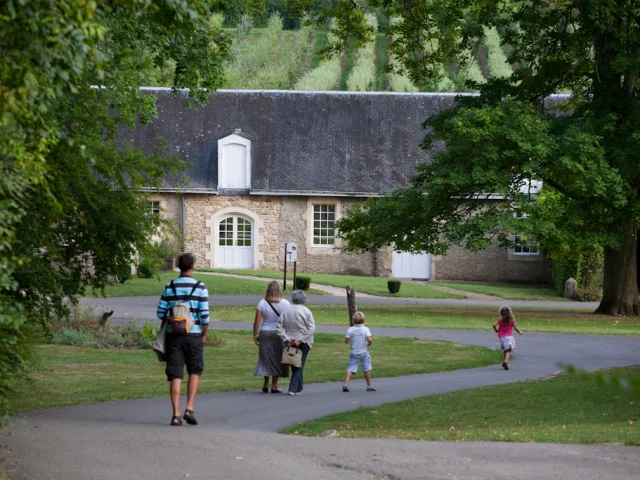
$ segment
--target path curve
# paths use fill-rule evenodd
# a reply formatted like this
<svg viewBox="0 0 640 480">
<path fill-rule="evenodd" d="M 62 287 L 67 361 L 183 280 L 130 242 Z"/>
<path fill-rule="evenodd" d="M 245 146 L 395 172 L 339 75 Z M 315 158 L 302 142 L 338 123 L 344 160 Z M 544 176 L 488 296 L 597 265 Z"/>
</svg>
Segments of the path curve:
<svg viewBox="0 0 640 480">
<path fill-rule="evenodd" d="M 164 397 L 49 409 L 29 413 L 5 431 L 1 443 L 8 445 L 8 470 L 14 480 L 65 479 L 69 480 L 136 479 L 144 480 L 203 479 L 444 479 L 469 478 L 506 479 L 552 478 L 579 479 L 602 478 L 637 479 L 640 468 L 640 448 L 630 447 L 471 442 L 463 443 L 361 439 L 306 438 L 283 436 L 276 433 L 283 427 L 303 421 L 357 408 L 468 388 L 541 378 L 557 371 L 557 362 L 570 363 L 582 368 L 598 368 L 640 364 L 640 337 L 628 337 L 527 334 L 519 339 L 517 355 L 511 370 L 505 372 L 498 365 L 466 370 L 380 379 L 376 379 L 377 393 L 367 393 L 362 379 L 352 381 L 352 393 L 342 394 L 339 382 L 307 385 L 302 396 L 264 395 L 259 390 L 199 395 L 196 410 L 202 425 L 177 429 L 168 428 L 169 400 Z M 374 334 L 448 340 L 472 345 L 495 346 L 495 336 L 490 332 L 376 328 Z M 213 322 L 213 327 L 220 329 L 250 329 L 251 323 Z M 343 333 L 345 328 L 321 326 L 318 331 Z M 215 375 L 215 365 L 208 365 L 205 374 Z"/>
</svg>

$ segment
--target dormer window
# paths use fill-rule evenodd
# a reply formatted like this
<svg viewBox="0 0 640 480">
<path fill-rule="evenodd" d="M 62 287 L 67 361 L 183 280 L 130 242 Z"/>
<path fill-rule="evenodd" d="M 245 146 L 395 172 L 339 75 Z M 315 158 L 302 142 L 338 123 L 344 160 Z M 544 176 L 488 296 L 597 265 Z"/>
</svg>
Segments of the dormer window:
<svg viewBox="0 0 640 480">
<path fill-rule="evenodd" d="M 239 129 L 237 129 L 231 134 L 218 140 L 218 191 L 236 191 L 240 193 L 244 193 L 251 188 L 251 138 Z"/>
</svg>

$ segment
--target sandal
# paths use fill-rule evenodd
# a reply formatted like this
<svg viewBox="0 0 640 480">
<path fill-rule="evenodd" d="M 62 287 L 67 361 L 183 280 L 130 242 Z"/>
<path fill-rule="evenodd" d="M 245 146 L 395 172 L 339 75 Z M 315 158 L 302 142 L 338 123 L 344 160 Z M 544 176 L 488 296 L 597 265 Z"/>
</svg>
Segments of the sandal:
<svg viewBox="0 0 640 480">
<path fill-rule="evenodd" d="M 268 393 L 269 392 L 269 388 L 268 386 L 264 386 L 262 389 L 263 394 L 264 393 Z"/>
<path fill-rule="evenodd" d="M 190 425 L 198 425 L 198 423 L 196 419 L 192 410 L 186 409 L 184 414 L 183 417 L 186 422 Z"/>
<path fill-rule="evenodd" d="M 170 423 L 170 426 L 182 426 L 182 421 L 180 417 L 181 416 L 173 416 Z"/>
<path fill-rule="evenodd" d="M 272 388 L 271 391 L 271 393 L 282 393 L 282 391 L 278 388 Z"/>
</svg>

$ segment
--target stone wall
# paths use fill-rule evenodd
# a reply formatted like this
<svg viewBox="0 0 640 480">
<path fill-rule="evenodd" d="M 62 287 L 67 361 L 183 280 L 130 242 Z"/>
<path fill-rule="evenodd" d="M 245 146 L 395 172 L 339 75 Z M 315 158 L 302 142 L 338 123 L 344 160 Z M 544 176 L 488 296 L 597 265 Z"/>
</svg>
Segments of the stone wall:
<svg viewBox="0 0 640 480">
<path fill-rule="evenodd" d="M 201 266 L 215 266 L 214 252 L 212 248 L 218 221 L 228 214 L 239 213 L 254 219 L 254 263 L 256 269 L 282 270 L 284 266 L 284 246 L 286 242 L 296 242 L 298 249 L 298 270 L 313 273 L 329 273 L 389 277 L 392 273 L 393 254 L 390 247 L 375 253 L 352 254 L 343 252 L 338 248 L 315 247 L 311 244 L 312 228 L 312 204 L 317 203 L 335 203 L 338 217 L 359 200 L 333 197 L 208 195 L 204 194 L 184 194 L 185 238 L 184 250 L 195 253 Z M 432 258 L 432 280 L 455 280 L 493 282 L 549 283 L 551 279 L 550 262 L 542 256 L 518 256 L 496 246 L 487 250 L 474 253 L 455 246 L 445 255 Z M 164 215 L 173 221 L 177 232 L 181 230 L 182 204 L 181 194 L 153 194 L 153 200 L 160 200 Z M 178 234 L 176 242 L 180 243 Z"/>
<path fill-rule="evenodd" d="M 526 283 L 551 283 L 551 262 L 542 255 L 538 256 L 520 256 L 511 254 L 506 250 L 493 246 L 492 248 L 478 252 L 473 252 L 457 247 L 452 247 L 444 256 L 433 256 L 432 261 L 432 280 L 458 280 L 483 282 Z"/>
</svg>

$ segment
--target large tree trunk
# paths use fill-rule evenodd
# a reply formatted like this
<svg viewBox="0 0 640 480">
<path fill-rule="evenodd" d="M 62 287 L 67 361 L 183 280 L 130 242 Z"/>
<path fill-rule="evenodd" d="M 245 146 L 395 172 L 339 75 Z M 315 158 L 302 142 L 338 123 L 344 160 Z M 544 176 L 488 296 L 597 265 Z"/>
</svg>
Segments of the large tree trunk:
<svg viewBox="0 0 640 480">
<path fill-rule="evenodd" d="M 640 304 L 638 295 L 637 272 L 637 229 L 635 217 L 630 217 L 624 220 L 625 225 L 624 236 L 619 250 L 605 248 L 604 261 L 603 298 L 595 313 L 611 315 L 640 316 Z"/>
</svg>

